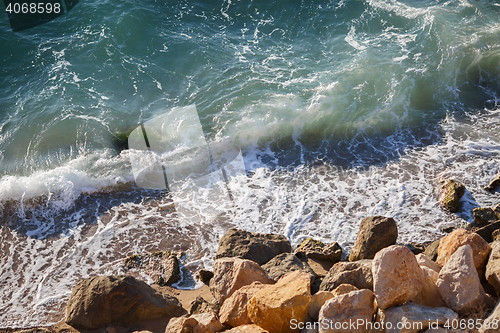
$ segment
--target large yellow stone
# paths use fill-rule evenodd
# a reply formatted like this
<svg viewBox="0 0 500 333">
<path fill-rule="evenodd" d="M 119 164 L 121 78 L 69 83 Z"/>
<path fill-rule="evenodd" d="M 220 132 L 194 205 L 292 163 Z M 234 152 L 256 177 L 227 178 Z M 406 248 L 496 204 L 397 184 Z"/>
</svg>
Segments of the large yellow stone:
<svg viewBox="0 0 500 333">
<path fill-rule="evenodd" d="M 310 277 L 307 273 L 300 271 L 295 271 L 285 275 L 274 285 L 267 285 L 256 293 L 249 301 L 247 305 L 248 316 L 253 323 L 270 332 L 279 333 L 298 332 L 298 329 L 292 330 L 291 321 L 302 322 L 306 319 L 308 306 L 312 299 L 310 289 Z"/>
</svg>

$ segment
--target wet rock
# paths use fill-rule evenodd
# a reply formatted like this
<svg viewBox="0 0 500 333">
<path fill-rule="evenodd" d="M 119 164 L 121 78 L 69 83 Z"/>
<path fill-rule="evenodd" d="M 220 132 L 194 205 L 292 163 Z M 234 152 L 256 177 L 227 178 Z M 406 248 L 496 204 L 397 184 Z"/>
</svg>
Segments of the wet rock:
<svg viewBox="0 0 500 333">
<path fill-rule="evenodd" d="M 436 283 L 440 293 L 447 306 L 460 314 L 464 314 L 475 310 L 482 305 L 484 305 L 488 300 L 485 293 L 474 265 L 473 250 L 470 245 L 464 245 L 455 251 L 443 267 L 440 272 Z"/>
<path fill-rule="evenodd" d="M 380 312 L 380 320 L 386 323 L 386 333 L 399 333 L 404 332 L 411 333 L 415 333 L 430 327 L 431 323 L 438 325 L 450 324 L 454 320 L 458 320 L 458 314 L 448 308 L 442 307 L 429 307 L 416 304 L 410 302 L 406 304 L 392 307 Z M 402 328 L 398 328 L 398 324 L 401 326 L 405 326 Z M 387 325 L 387 323 L 391 323 L 391 325 Z"/>
<path fill-rule="evenodd" d="M 238 258 L 223 258 L 219 259 L 216 259 L 214 265 L 214 276 L 210 281 L 210 289 L 215 299 L 221 304 L 237 290 L 246 285 L 249 285 L 257 281 L 266 284 L 270 284 L 274 282 L 257 263 L 250 260 Z"/>
<path fill-rule="evenodd" d="M 493 211 L 497 213 L 498 214 L 500 214 L 500 203 L 496 204 L 493 208 Z"/>
<path fill-rule="evenodd" d="M 438 257 L 436 261 L 439 265 L 444 266 L 454 252 L 463 245 L 470 245 L 473 252 L 474 263 L 477 270 L 484 273 L 484 270 L 490 249 L 490 247 L 486 241 L 476 233 L 463 229 L 458 229 L 443 238 L 442 237 L 438 250 Z"/>
<path fill-rule="evenodd" d="M 134 322 L 142 320 L 177 316 L 182 313 L 182 305 L 175 297 L 158 293 L 147 284 L 128 275 L 119 276 L 96 276 L 79 281 L 72 291 L 66 309 L 66 323 L 78 329 L 94 329 L 103 328 L 113 324 L 128 326 Z"/>
<path fill-rule="evenodd" d="M 491 244 L 491 251 L 486 268 L 486 272 L 485 275 L 487 280 L 489 284 L 495 288 L 497 295 L 500 295 L 500 241 L 496 241 Z"/>
<path fill-rule="evenodd" d="M 398 235 L 397 225 L 394 219 L 381 216 L 365 217 L 361 222 L 360 227 L 352 250 L 349 256 L 349 261 L 355 261 L 365 259 L 373 259 L 376 253 L 380 250 L 391 245 L 395 245 Z"/>
<path fill-rule="evenodd" d="M 290 324 L 292 320 L 303 323 L 307 315 L 307 309 L 312 297 L 310 293 L 310 275 L 301 271 L 294 271 L 284 276 L 274 285 L 269 285 L 259 291 L 248 301 L 247 308 L 249 317 L 253 323 L 273 333 L 281 333 L 298 331 L 292 329 Z"/>
<path fill-rule="evenodd" d="M 176 254 L 168 251 L 163 252 L 157 252 L 149 254 L 133 255 L 125 260 L 125 268 L 130 269 L 135 268 L 143 271 L 156 283 L 161 286 L 167 285 L 169 286 L 179 281 L 180 279 L 180 273 L 179 262 Z"/>
<path fill-rule="evenodd" d="M 224 325 L 234 327 L 238 326 L 252 323 L 248 316 L 247 305 L 248 301 L 260 290 L 267 285 L 257 282 L 255 282 L 249 285 L 244 286 L 239 289 L 228 298 L 224 302 L 219 311 L 220 320 Z"/>
<path fill-rule="evenodd" d="M 208 285 L 210 280 L 214 275 L 214 273 L 210 271 L 202 269 L 198 272 L 197 277 L 200 281 L 207 285 Z"/>
<path fill-rule="evenodd" d="M 320 333 L 340 332 L 344 333 L 349 332 L 368 332 L 366 325 L 362 325 L 362 329 L 358 327 L 351 329 L 349 324 L 353 322 L 355 323 L 360 322 L 371 322 L 376 310 L 375 299 L 372 291 L 365 289 L 337 296 L 327 301 L 320 310 L 319 317 L 319 323 L 328 323 L 328 325 L 321 325 L 319 329 Z M 335 323 L 338 323 L 340 329 L 335 328 Z M 343 323 L 345 327 L 341 327 Z"/>
<path fill-rule="evenodd" d="M 488 184 L 489 185 L 483 188 L 487 190 L 489 191 L 493 191 L 500 186 L 500 175 L 498 175 Z"/>
<path fill-rule="evenodd" d="M 326 276 L 323 279 L 319 289 L 322 291 L 331 291 L 333 290 L 342 284 L 349 284 L 361 289 L 373 289 L 372 260 L 362 260 L 354 262 L 339 262 L 333 265 Z"/>
<path fill-rule="evenodd" d="M 266 234 L 254 233 L 242 230 L 232 228 L 223 236 L 219 244 L 218 251 L 216 255 L 216 259 L 228 257 L 239 257 L 253 261 L 261 265 L 266 263 L 278 254 L 291 252 L 291 244 L 285 236 L 274 234 Z"/>
<path fill-rule="evenodd" d="M 465 192 L 465 186 L 451 179 L 447 179 L 444 183 L 439 189 L 439 196 L 438 200 L 444 208 L 453 213 L 458 212 L 460 208 L 460 204 L 459 202 L 461 198 Z"/>
<path fill-rule="evenodd" d="M 296 255 L 302 254 L 312 259 L 328 261 L 334 263 L 339 262 L 342 254 L 342 250 L 339 244 L 335 242 L 327 246 L 323 243 L 315 240 L 311 238 L 308 238 L 301 243 L 294 252 Z"/>
<path fill-rule="evenodd" d="M 424 254 L 430 258 L 431 260 L 436 261 L 438 254 L 438 250 L 441 238 L 433 242 L 425 249 Z"/>
<path fill-rule="evenodd" d="M 313 283 L 316 277 L 316 273 L 312 270 L 308 263 L 302 261 L 295 255 L 291 253 L 283 253 L 278 255 L 265 264 L 261 266 L 268 275 L 270 277 L 275 281 L 279 280 L 282 276 L 290 272 L 298 270 L 303 271 L 310 275 L 311 279 Z"/>
<path fill-rule="evenodd" d="M 488 207 L 478 207 L 473 209 L 473 214 L 474 222 L 479 225 L 485 225 L 498 221 L 498 213 L 495 212 L 492 208 Z"/>
<path fill-rule="evenodd" d="M 413 253 L 407 248 L 403 246 L 393 245 L 378 252 L 374 258 L 372 266 L 374 286 L 374 292 L 379 308 L 383 310 L 389 307 L 406 303 L 414 298 L 419 294 L 423 287 L 424 275 Z"/>
</svg>

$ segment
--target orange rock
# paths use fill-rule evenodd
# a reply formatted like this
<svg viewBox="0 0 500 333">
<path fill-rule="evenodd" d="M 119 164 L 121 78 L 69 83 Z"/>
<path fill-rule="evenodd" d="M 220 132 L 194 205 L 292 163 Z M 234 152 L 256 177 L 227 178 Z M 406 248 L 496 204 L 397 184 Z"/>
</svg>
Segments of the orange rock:
<svg viewBox="0 0 500 333">
<path fill-rule="evenodd" d="M 470 245 L 464 245 L 454 252 L 447 262 L 443 267 L 440 272 L 436 283 L 440 293 L 447 306 L 460 314 L 468 313 L 487 303 L 487 297 L 481 284 L 476 270 L 474 266 L 473 251 Z"/>
<path fill-rule="evenodd" d="M 421 305 L 432 307 L 446 307 L 446 304 L 442 298 L 437 286 L 436 283 L 439 273 L 431 269 L 426 266 L 421 266 L 424 276 L 423 287 L 419 294 L 411 301 Z"/>
<path fill-rule="evenodd" d="M 219 312 L 220 321 L 225 325 L 233 327 L 252 323 L 248 316 L 247 307 L 248 300 L 254 296 L 256 292 L 266 286 L 266 285 L 259 282 L 255 282 L 249 285 L 244 286 L 236 291 L 235 293 L 225 300 Z"/>
<path fill-rule="evenodd" d="M 253 323 L 273 333 L 279 333 L 298 332 L 298 329 L 293 330 L 290 324 L 292 320 L 303 323 L 307 315 L 307 308 L 312 299 L 310 291 L 310 277 L 307 273 L 300 271 L 295 271 L 285 275 L 274 285 L 267 285 L 256 293 L 249 301 L 247 305 L 248 315 Z"/>
<path fill-rule="evenodd" d="M 318 292 L 312 296 L 312 298 L 311 302 L 308 307 L 308 313 L 311 318 L 315 321 L 317 321 L 321 307 L 330 299 L 336 296 L 331 292 L 327 291 L 320 291 Z"/>
<path fill-rule="evenodd" d="M 239 326 L 229 330 L 225 331 L 225 333 L 269 333 L 268 331 L 256 325 L 252 324 L 248 325 L 245 325 Z"/>
<path fill-rule="evenodd" d="M 394 245 L 383 249 L 376 254 L 372 264 L 372 270 L 374 282 L 374 292 L 379 308 L 383 310 L 389 307 L 406 303 L 414 298 L 419 294 L 423 287 L 424 275 L 413 253 L 405 246 Z"/>
<path fill-rule="evenodd" d="M 479 273 L 484 271 L 488 255 L 491 249 L 487 242 L 482 237 L 475 233 L 464 229 L 456 229 L 448 235 L 441 239 L 438 250 L 438 256 L 436 261 L 439 265 L 444 266 L 454 252 L 463 245 L 470 245 L 473 252 L 474 264 Z"/>
<path fill-rule="evenodd" d="M 223 258 L 219 259 L 216 259 L 214 265 L 214 275 L 210 281 L 210 289 L 215 299 L 221 304 L 237 290 L 256 281 L 266 284 L 270 284 L 274 282 L 257 263 L 250 260 L 238 258 Z"/>
</svg>

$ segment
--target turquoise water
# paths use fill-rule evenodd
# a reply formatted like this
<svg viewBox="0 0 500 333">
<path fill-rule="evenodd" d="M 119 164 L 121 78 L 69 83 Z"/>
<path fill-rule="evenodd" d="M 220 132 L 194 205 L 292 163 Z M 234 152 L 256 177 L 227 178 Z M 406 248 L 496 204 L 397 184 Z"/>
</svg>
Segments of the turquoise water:
<svg viewBox="0 0 500 333">
<path fill-rule="evenodd" d="M 68 13 L 51 22 L 14 34 L 5 15 L 0 19 L 0 195 L 2 243 L 11 244 L 0 251 L 1 326 L 25 326 L 61 320 L 59 313 L 77 277 L 118 272 L 119 261 L 136 251 L 163 249 L 191 249 L 184 266 L 192 271 L 202 266 L 210 268 L 213 251 L 219 238 L 229 226 L 284 234 L 295 244 L 307 235 L 351 246 L 360 218 L 373 213 L 397 217 L 402 241 L 433 239 L 449 224 L 471 222 L 470 207 L 497 203 L 498 193 L 487 195 L 480 188 L 500 170 L 499 102 L 500 90 L 500 1 L 292 1 L 285 3 L 266 1 L 81 1 Z M 233 139 L 242 151 L 248 177 L 230 185 L 234 195 L 229 222 L 211 219 L 201 207 L 199 224 L 158 220 L 166 215 L 155 208 L 170 201 L 167 194 L 142 190 L 136 187 L 129 162 L 135 152 L 123 148 L 123 138 L 131 129 L 176 107 L 196 104 L 205 139 L 211 143 Z M 454 176 L 468 185 L 465 207 L 460 214 L 449 216 L 438 208 L 434 193 L 439 177 Z M 133 226 L 135 219 L 151 223 Z M 106 221 L 108 212 L 121 212 Z M 164 240 L 150 236 L 164 233 Z M 33 259 L 42 252 L 44 259 Z"/>
</svg>

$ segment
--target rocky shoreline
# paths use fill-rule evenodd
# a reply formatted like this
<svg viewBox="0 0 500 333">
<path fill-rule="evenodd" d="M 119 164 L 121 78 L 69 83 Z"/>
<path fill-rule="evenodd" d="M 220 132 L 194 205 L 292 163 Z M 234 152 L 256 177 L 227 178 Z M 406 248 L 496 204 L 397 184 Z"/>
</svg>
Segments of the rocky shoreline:
<svg viewBox="0 0 500 333">
<path fill-rule="evenodd" d="M 135 255 L 124 261 L 126 269 L 144 271 L 155 283 L 151 286 L 131 275 L 109 276 L 95 276 L 82 280 L 74 287 L 67 305 L 65 321 L 52 326 L 27 329 L 0 329 L 0 332 L 94 332 L 111 333 L 134 332 L 188 333 L 235 332 L 305 333 L 322 332 L 472 332 L 487 333 L 500 331 L 500 203 L 493 207 L 474 208 L 474 224 L 449 231 L 448 235 L 429 244 L 397 244 L 398 232 L 397 223 L 391 217 L 377 216 L 364 218 L 347 262 L 340 259 L 347 257 L 337 243 L 325 244 L 309 238 L 292 251 L 291 243 L 282 235 L 252 233 L 244 230 L 230 229 L 221 239 L 212 272 L 200 271 L 198 278 L 207 285 L 199 290 L 181 291 L 169 286 L 179 280 L 179 253 L 162 252 Z M 443 182 L 440 191 L 439 200 L 443 207 L 451 212 L 460 210 L 460 199 L 466 190 L 462 185 L 450 179 Z M 500 184 L 499 176 L 484 189 L 494 191 Z"/>
</svg>

